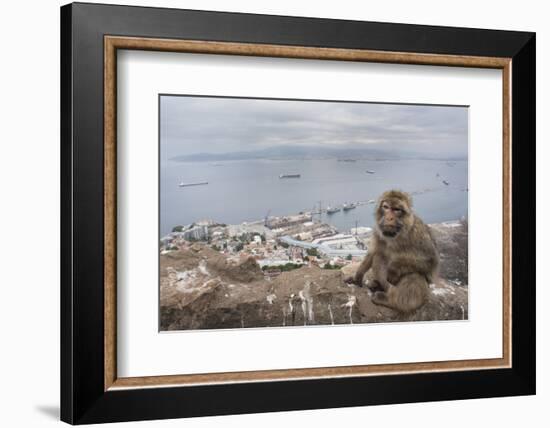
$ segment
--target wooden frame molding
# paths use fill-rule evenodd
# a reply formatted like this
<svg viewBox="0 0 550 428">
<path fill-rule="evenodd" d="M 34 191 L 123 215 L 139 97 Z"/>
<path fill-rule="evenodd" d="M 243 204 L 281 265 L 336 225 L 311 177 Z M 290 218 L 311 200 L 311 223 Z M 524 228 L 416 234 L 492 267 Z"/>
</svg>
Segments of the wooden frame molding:
<svg viewBox="0 0 550 428">
<path fill-rule="evenodd" d="M 205 41 L 105 36 L 104 41 L 104 390 L 134 388 L 197 385 L 209 384 L 290 380 L 317 378 L 357 377 L 386 374 L 390 375 L 410 373 L 491 369 L 511 367 L 512 331 L 511 307 L 512 261 L 511 246 L 512 232 L 511 197 L 512 193 L 511 136 L 511 96 L 512 62 L 509 58 L 426 54 L 362 50 Z M 155 51 L 312 59 L 469 67 L 501 69 L 503 84 L 503 321 L 502 329 L 503 337 L 502 358 L 395 364 L 256 371 L 122 378 L 117 378 L 116 355 L 116 223 L 116 192 L 117 186 L 116 155 L 116 109 L 117 49 L 146 50 Z"/>
</svg>

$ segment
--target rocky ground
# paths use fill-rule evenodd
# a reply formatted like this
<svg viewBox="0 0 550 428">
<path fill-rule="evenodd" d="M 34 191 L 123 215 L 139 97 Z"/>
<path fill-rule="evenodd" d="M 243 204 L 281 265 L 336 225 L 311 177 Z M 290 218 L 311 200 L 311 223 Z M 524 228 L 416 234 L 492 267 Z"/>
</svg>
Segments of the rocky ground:
<svg viewBox="0 0 550 428">
<path fill-rule="evenodd" d="M 203 244 L 194 244 L 191 248 L 160 255 L 160 290 L 161 330 L 211 329 L 253 327 L 320 325 L 423 320 L 460 320 L 468 318 L 467 259 L 467 223 L 443 223 L 432 226 L 441 254 L 440 280 L 430 286 L 430 296 L 428 302 L 414 314 L 406 316 L 400 315 L 392 310 L 371 303 L 370 292 L 367 288 L 346 284 L 344 280 L 355 272 L 358 264 L 351 264 L 340 270 L 325 270 L 315 266 L 306 266 L 283 274 L 271 280 L 267 280 L 254 259 L 249 259 L 237 264 L 231 262 L 218 252 Z"/>
</svg>

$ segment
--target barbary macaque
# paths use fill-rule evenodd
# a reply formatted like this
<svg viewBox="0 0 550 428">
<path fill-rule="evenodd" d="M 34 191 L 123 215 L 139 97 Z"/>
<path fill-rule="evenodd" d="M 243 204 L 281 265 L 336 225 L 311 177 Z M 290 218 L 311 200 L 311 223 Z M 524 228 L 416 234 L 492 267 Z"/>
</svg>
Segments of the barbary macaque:
<svg viewBox="0 0 550 428">
<path fill-rule="evenodd" d="M 375 213 L 376 224 L 375 229 L 367 255 L 360 265 L 352 282 L 362 287 L 364 275 L 370 270 L 368 286 L 374 293 L 372 297 L 373 303 L 391 308 L 403 313 L 409 313 L 413 312 L 424 304 L 427 298 L 430 284 L 436 279 L 439 263 L 439 255 L 436 245 L 429 228 L 412 210 L 412 199 L 406 192 L 391 190 L 382 194 L 378 201 Z"/>
</svg>

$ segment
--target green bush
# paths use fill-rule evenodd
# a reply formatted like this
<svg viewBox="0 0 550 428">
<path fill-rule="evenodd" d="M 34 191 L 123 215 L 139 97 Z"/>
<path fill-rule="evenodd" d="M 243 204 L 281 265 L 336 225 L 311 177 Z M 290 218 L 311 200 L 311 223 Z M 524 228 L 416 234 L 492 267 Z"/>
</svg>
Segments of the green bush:
<svg viewBox="0 0 550 428">
<path fill-rule="evenodd" d="M 281 270 L 282 271 L 289 271 L 297 269 L 302 267 L 302 265 L 301 264 L 287 263 L 286 264 L 279 267 Z"/>
<path fill-rule="evenodd" d="M 318 252 L 316 248 L 308 248 L 306 251 L 309 256 L 313 256 L 316 257 L 318 256 Z"/>
<path fill-rule="evenodd" d="M 340 269 L 340 267 L 335 265 L 332 265 L 328 263 L 326 263 L 323 268 L 323 269 L 330 270 L 336 270 Z"/>
</svg>

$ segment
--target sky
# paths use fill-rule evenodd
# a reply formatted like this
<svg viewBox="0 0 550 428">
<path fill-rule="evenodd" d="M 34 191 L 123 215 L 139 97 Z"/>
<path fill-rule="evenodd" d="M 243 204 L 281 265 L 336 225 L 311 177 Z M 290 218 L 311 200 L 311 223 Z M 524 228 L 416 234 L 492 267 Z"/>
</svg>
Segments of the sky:
<svg viewBox="0 0 550 428">
<path fill-rule="evenodd" d="M 435 106 L 315 101 L 175 96 L 162 95 L 161 100 L 160 128 L 162 158 L 167 159 L 204 153 L 220 155 L 241 152 L 262 152 L 269 153 L 276 148 L 278 155 L 287 152 L 305 151 L 312 154 L 337 153 L 341 156 L 347 152 L 356 154 L 360 151 L 382 153 L 397 157 L 459 158 L 466 159 L 468 152 L 468 108 L 463 106 Z"/>
</svg>

